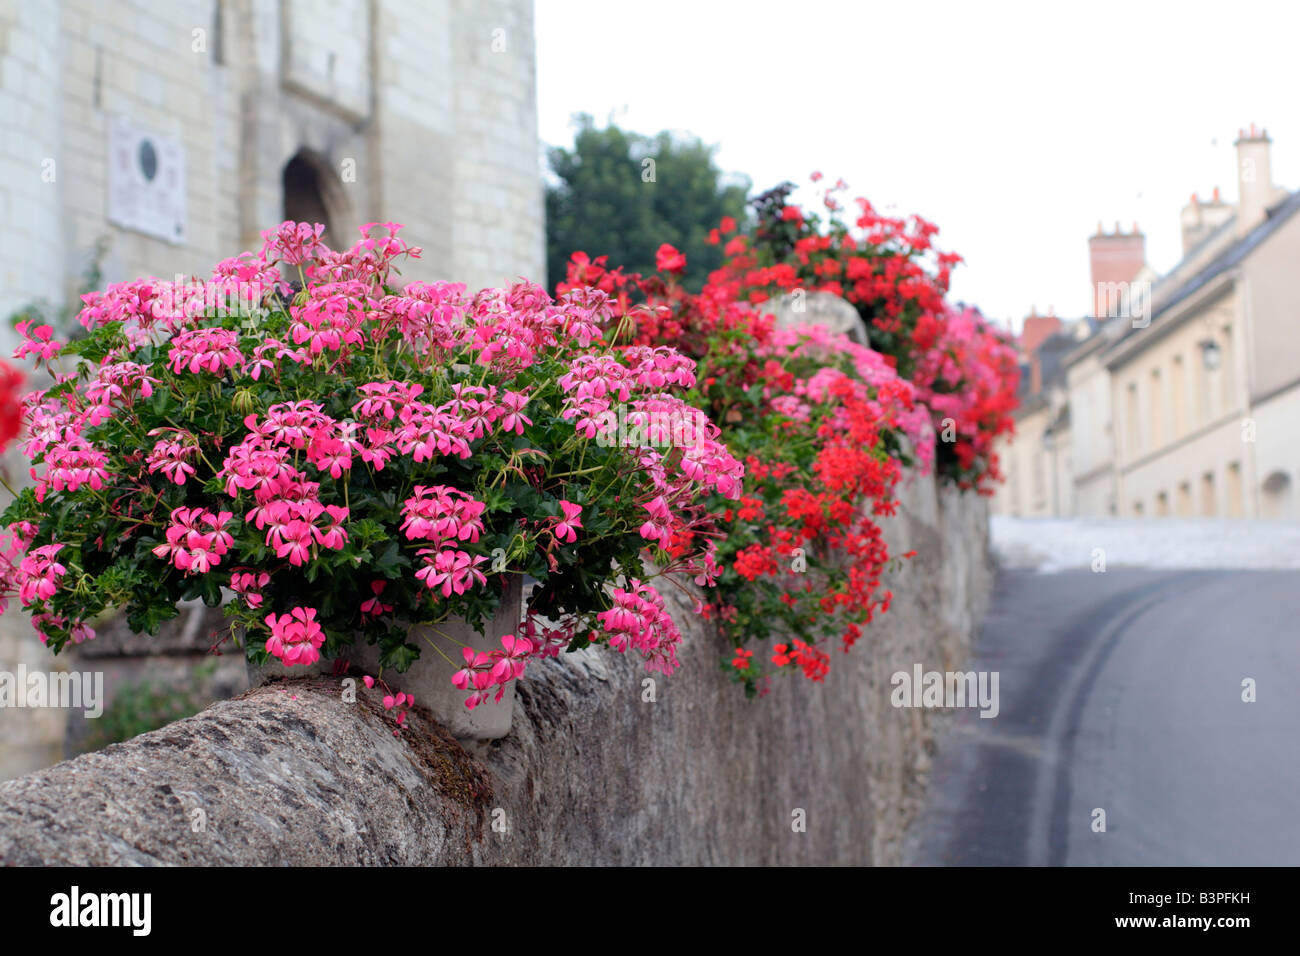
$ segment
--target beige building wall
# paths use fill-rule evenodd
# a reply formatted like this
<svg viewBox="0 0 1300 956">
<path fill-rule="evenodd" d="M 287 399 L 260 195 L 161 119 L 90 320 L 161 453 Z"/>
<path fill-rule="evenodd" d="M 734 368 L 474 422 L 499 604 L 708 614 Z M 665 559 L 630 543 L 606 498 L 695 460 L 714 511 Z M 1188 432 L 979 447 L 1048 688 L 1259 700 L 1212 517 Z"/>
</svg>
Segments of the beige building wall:
<svg viewBox="0 0 1300 956">
<path fill-rule="evenodd" d="M 1114 476 L 1111 386 L 1108 371 L 1099 359 L 1100 343 L 1093 343 L 1084 357 L 1068 362 L 1066 377 L 1066 387 L 1071 419 L 1072 485 L 1073 515 L 1101 516 L 1110 514 L 1114 500 Z"/>
<path fill-rule="evenodd" d="M 1254 438 L 1254 480 L 1250 490 L 1260 517 L 1300 519 L 1300 506 L 1295 499 L 1300 478 L 1300 298 L 1296 291 L 1300 265 L 1300 214 L 1283 224 L 1264 246 L 1242 264 L 1245 283 L 1243 310 L 1250 316 L 1248 350 L 1251 371 L 1250 416 Z"/>
<path fill-rule="evenodd" d="M 992 513 L 1020 517 L 1046 517 L 1052 515 L 1053 491 L 1052 463 L 1044 448 L 1043 437 L 1047 426 L 1051 420 L 1051 412 L 1044 402 L 1038 401 L 1024 408 L 1017 417 L 1015 437 L 1011 440 L 1001 442 L 998 452 L 1007 480 L 998 489 L 991 504 Z"/>
<path fill-rule="evenodd" d="M 1150 329 L 1140 330 L 1118 360 L 1112 357 L 1111 376 L 1118 460 L 1118 509 L 1121 516 L 1153 515 L 1219 517 L 1253 515 L 1247 490 L 1253 483 L 1253 459 L 1244 424 L 1246 417 L 1246 341 L 1237 286 L 1229 274 Z M 1218 369 L 1207 368 L 1202 343 L 1212 340 L 1219 344 L 1221 359 Z"/>
<path fill-rule="evenodd" d="M 1245 295 L 1243 308 L 1250 320 L 1249 367 L 1252 400 L 1258 401 L 1300 383 L 1300 293 L 1296 290 L 1300 277 L 1300 213 L 1284 223 L 1241 264 Z"/>
<path fill-rule="evenodd" d="M 1256 440 L 1254 446 L 1256 483 L 1250 492 L 1260 517 L 1280 519 L 1300 519 L 1300 505 L 1297 501 L 1297 488 L 1300 483 L 1300 430 L 1300 386 L 1274 396 L 1252 409 Z"/>
<path fill-rule="evenodd" d="M 1072 516 L 1078 513 L 1076 501 L 1072 427 L 1057 426 L 1045 444 L 1044 454 L 1053 496 L 1048 503 L 1049 513 L 1056 516 Z"/>
</svg>

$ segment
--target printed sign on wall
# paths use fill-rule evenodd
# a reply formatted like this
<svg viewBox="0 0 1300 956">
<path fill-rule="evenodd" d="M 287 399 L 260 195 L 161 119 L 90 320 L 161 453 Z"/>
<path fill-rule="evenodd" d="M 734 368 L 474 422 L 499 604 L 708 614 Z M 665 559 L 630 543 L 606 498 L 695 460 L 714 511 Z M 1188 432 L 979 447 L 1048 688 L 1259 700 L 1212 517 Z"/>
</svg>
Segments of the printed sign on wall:
<svg viewBox="0 0 1300 956">
<path fill-rule="evenodd" d="M 186 243 L 186 188 L 184 148 L 178 138 L 161 135 L 141 127 L 123 117 L 111 117 L 108 124 L 108 219 L 117 225 L 177 244 Z"/>
</svg>

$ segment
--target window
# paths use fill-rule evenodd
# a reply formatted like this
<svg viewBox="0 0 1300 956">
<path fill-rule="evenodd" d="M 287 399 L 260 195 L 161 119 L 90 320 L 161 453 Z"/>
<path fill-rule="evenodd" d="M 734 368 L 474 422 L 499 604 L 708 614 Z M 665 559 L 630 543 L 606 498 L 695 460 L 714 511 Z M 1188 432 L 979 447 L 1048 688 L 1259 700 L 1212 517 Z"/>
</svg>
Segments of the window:
<svg viewBox="0 0 1300 956">
<path fill-rule="evenodd" d="M 1130 459 L 1138 457 L 1141 451 L 1141 445 L 1139 431 L 1140 424 L 1137 382 L 1130 382 L 1127 388 L 1126 421 L 1126 446 Z"/>
<path fill-rule="evenodd" d="M 1194 369 L 1195 423 L 1198 426 L 1206 424 L 1209 420 L 1211 412 L 1209 403 L 1210 373 L 1207 369 L 1203 358 L 1199 354 L 1196 361 L 1192 364 Z"/>
<path fill-rule="evenodd" d="M 1206 472 L 1202 477 L 1202 493 L 1201 497 L 1202 517 L 1214 517 L 1217 513 L 1217 499 L 1215 483 L 1215 477 L 1213 472 Z"/>
<path fill-rule="evenodd" d="M 1161 491 L 1156 496 L 1155 514 L 1160 517 L 1165 517 L 1169 516 L 1169 497 L 1167 492 Z"/>
<path fill-rule="evenodd" d="M 1275 471 L 1268 476 L 1261 486 L 1261 517 L 1274 519 L 1294 517 L 1293 484 L 1290 476 L 1284 471 Z"/>
<path fill-rule="evenodd" d="M 1163 444 L 1165 439 L 1164 430 L 1164 410 L 1165 399 L 1161 372 L 1158 367 L 1150 371 L 1150 397 L 1151 447 L 1159 449 Z"/>
<path fill-rule="evenodd" d="M 1244 516 L 1244 500 L 1241 463 L 1233 462 L 1228 465 L 1226 477 L 1227 505 L 1227 513 L 1229 517 L 1240 518 Z"/>
</svg>

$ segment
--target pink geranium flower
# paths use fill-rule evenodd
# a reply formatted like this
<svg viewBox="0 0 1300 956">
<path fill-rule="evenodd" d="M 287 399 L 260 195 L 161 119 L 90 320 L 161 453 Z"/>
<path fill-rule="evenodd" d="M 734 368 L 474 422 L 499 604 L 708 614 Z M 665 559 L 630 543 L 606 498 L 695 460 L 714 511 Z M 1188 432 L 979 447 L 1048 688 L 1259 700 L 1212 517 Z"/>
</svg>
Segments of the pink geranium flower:
<svg viewBox="0 0 1300 956">
<path fill-rule="evenodd" d="M 569 543 L 577 541 L 576 529 L 582 528 L 581 515 L 583 510 L 581 506 L 561 499 L 559 504 L 564 516 L 557 524 L 554 530 L 555 538 L 560 541 Z"/>
<path fill-rule="evenodd" d="M 288 613 L 278 616 L 273 613 L 268 615 L 264 620 L 272 632 L 266 643 L 266 650 L 287 666 L 304 666 L 312 664 L 320 659 L 319 649 L 325 641 L 325 635 L 316 619 L 317 611 L 313 608 L 295 607 Z"/>
</svg>

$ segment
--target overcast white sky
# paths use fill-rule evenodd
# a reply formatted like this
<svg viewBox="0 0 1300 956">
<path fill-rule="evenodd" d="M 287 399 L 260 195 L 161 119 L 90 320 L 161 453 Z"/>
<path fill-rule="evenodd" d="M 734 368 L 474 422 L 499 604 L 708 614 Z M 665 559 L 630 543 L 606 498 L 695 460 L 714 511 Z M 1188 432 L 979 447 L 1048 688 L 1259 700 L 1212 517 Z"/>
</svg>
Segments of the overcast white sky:
<svg viewBox="0 0 1300 956">
<path fill-rule="evenodd" d="M 1256 121 L 1273 137 L 1273 181 L 1294 190 L 1300 186 L 1300 2 L 1090 2 L 1086 3 L 902 2 L 804 0 L 781 2 L 536 0 L 540 133 L 547 144 L 571 144 L 570 114 L 584 111 L 639 132 L 688 131 L 717 146 L 721 169 L 749 174 L 757 191 L 787 179 L 804 184 L 813 169 L 848 180 L 852 191 L 897 214 L 918 213 L 940 225 L 939 242 L 967 259 L 954 275 L 953 297 L 977 304 L 990 316 L 1018 323 L 1032 305 L 1070 317 L 1084 314 L 1089 302 L 1087 239 L 1099 221 L 1139 224 L 1147 236 L 1148 261 L 1163 273 L 1181 256 L 1178 214 L 1194 190 L 1206 197 L 1216 184 L 1230 201 L 1237 195 L 1233 142 L 1238 128 Z"/>
</svg>

